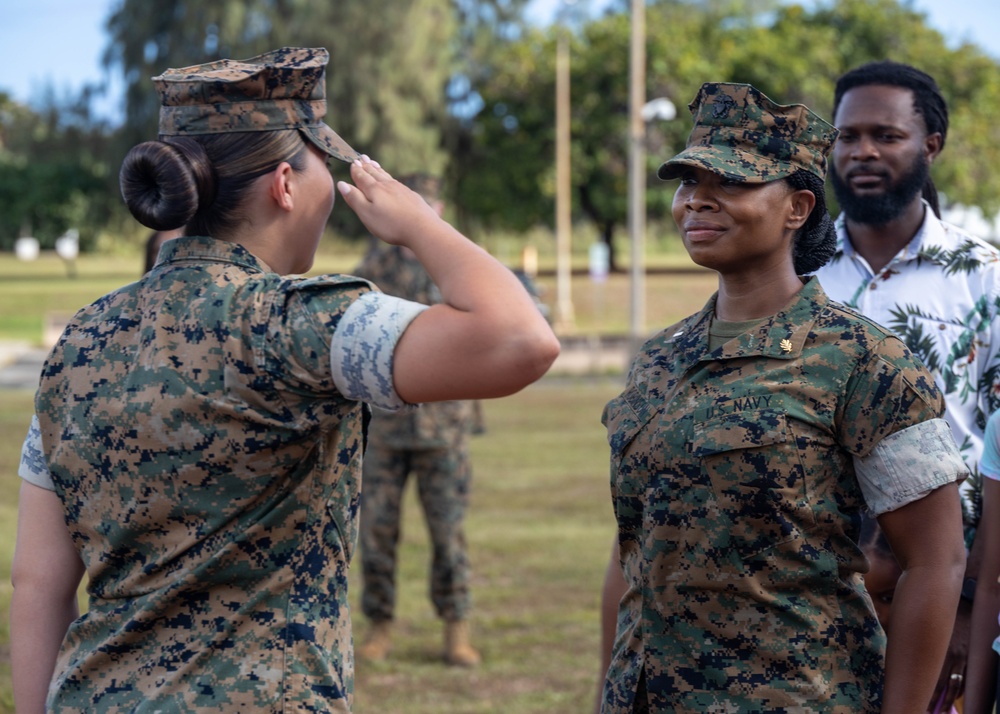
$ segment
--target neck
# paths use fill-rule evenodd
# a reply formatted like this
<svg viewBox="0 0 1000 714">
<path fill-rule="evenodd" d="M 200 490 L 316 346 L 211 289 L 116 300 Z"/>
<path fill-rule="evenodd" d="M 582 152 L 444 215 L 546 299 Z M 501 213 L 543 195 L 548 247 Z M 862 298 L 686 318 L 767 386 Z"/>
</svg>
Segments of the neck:
<svg viewBox="0 0 1000 714">
<path fill-rule="evenodd" d="M 716 317 L 723 321 L 738 322 L 768 317 L 780 312 L 804 285 L 789 264 L 788 269 L 774 275 L 749 280 L 743 277 L 729 277 L 720 275 L 718 295 L 716 303 Z"/>
<path fill-rule="evenodd" d="M 883 225 L 866 224 L 855 222 L 848 217 L 846 221 L 847 232 L 855 249 L 866 261 L 876 275 L 913 239 L 923 223 L 925 207 L 919 197 L 907 207 L 899 217 Z"/>
</svg>

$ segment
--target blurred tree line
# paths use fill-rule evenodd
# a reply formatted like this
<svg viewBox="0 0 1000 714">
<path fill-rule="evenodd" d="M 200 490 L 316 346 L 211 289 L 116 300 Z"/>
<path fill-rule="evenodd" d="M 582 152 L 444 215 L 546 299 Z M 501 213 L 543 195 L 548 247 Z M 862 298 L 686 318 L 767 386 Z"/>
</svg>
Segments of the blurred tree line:
<svg viewBox="0 0 1000 714">
<path fill-rule="evenodd" d="M 328 71 L 328 122 L 356 148 L 375 157 L 395 174 L 423 170 L 444 175 L 461 226 L 472 235 L 491 230 L 521 231 L 553 223 L 555 190 L 554 69 L 558 31 L 570 32 L 573 220 L 590 222 L 612 247 L 626 220 L 629 31 L 628 0 L 618 0 L 599 18 L 582 11 L 552 27 L 533 27 L 524 20 L 525 0 L 122 0 L 109 19 L 105 65 L 125 79 L 125 123 L 113 128 L 88 113 L 93 86 L 73 98 L 49 101 L 41 108 L 18 105 L 0 92 L 0 249 L 9 249 L 17 235 L 30 231 L 47 247 L 68 227 L 78 227 L 85 250 L 100 231 L 135 229 L 118 195 L 117 174 L 120 159 L 131 145 L 155 136 L 158 105 L 149 77 L 165 70 L 224 57 L 243 58 L 284 45 L 327 47 L 332 57 Z M 972 45 L 953 48 L 904 0 L 830 0 L 805 7 L 777 0 L 651 0 L 647 10 L 647 98 L 668 97 L 678 108 L 677 119 L 647 124 L 648 180 L 647 201 L 651 224 L 667 219 L 673 186 L 654 178 L 659 163 L 684 145 L 691 123 L 685 107 L 703 81 L 747 81 L 781 102 L 804 102 L 829 119 L 836 76 L 865 61 L 887 58 L 914 64 L 936 77 L 950 105 L 951 125 L 947 147 L 933 172 L 945 201 L 978 207 L 992 216 L 1000 206 L 1000 124 L 989 119 L 1000 107 L 1000 63 Z M 332 228 L 345 235 L 363 234 L 350 211 L 336 210 Z"/>
</svg>

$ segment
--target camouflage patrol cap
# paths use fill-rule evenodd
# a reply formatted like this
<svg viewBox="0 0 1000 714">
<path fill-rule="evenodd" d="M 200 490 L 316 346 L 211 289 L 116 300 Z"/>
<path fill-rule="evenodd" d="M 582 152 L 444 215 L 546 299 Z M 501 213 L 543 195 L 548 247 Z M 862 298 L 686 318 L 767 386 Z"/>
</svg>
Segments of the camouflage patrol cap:
<svg viewBox="0 0 1000 714">
<path fill-rule="evenodd" d="M 325 97 L 325 69 L 330 55 L 325 48 L 291 48 L 285 47 L 245 60 L 221 60 L 167 71 L 152 79 L 161 98 L 159 136 L 199 135 L 238 132 L 256 132 L 297 129 L 310 141 L 328 155 L 346 162 L 354 161 L 360 155 L 322 121 L 327 109 Z"/>
<path fill-rule="evenodd" d="M 765 183 L 789 176 L 799 170 L 808 171 L 825 180 L 828 154 L 838 133 L 836 129 L 802 104 L 778 105 L 750 84 L 704 83 L 689 108 L 694 118 L 694 126 L 688 139 L 686 149 L 660 166 L 657 175 L 662 179 L 678 178 L 685 166 L 700 167 L 735 181 L 755 183 Z"/>
</svg>

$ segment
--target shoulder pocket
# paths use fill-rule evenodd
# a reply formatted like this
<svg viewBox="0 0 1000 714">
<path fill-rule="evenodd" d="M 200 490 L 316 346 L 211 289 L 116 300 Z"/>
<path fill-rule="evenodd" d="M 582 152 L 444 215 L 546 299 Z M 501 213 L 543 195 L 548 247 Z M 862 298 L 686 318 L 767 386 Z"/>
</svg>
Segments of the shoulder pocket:
<svg viewBox="0 0 1000 714">
<path fill-rule="evenodd" d="M 607 427 L 608 439 L 613 456 L 620 457 L 627 447 L 639 432 L 652 418 L 656 411 L 648 402 L 642 392 L 634 386 L 630 386 L 621 394 L 606 405 L 602 418 L 602 423 Z"/>
</svg>

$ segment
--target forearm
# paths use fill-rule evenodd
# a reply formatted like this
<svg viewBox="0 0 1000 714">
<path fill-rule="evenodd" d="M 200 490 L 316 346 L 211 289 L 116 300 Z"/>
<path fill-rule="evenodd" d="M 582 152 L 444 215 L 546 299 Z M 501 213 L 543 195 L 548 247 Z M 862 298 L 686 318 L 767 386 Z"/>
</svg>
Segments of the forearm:
<svg viewBox="0 0 1000 714">
<path fill-rule="evenodd" d="M 887 714 L 908 714 L 925 711 L 931 701 L 952 633 L 964 569 L 964 560 L 949 566 L 921 566 L 906 570 L 899 581 L 893 602 L 892 619 L 892 635 L 888 640 L 882 713 Z"/>
<path fill-rule="evenodd" d="M 65 523 L 61 501 L 55 493 L 23 481 L 19 495 L 17 537 L 11 571 L 13 590 L 10 612 L 11 658 L 16 709 L 19 714 L 33 714 L 43 712 L 47 691 L 55 668 L 58 652 L 69 626 L 78 614 L 76 593 L 84 573 L 84 565 L 74 546 Z"/>
<path fill-rule="evenodd" d="M 78 615 L 78 610 L 75 593 L 70 596 L 56 597 L 43 588 L 37 588 L 30 585 L 15 586 L 10 609 L 11 666 L 15 707 L 18 714 L 40 714 L 44 712 L 47 693 L 54 671 L 58 653 L 68 628 Z"/>
<path fill-rule="evenodd" d="M 395 351 L 394 379 L 399 394 L 409 402 L 461 398 L 492 398 L 513 393 L 542 376 L 559 353 L 559 343 L 545 319 L 514 273 L 445 223 L 439 220 L 433 230 L 428 229 L 419 240 L 409 244 L 441 292 L 445 304 L 434 305 L 417 318 L 401 339 Z M 451 393 L 440 392 L 442 386 Z"/>
<path fill-rule="evenodd" d="M 1000 611 L 1000 586 L 994 577 L 991 582 L 979 580 L 973 605 L 969 654 L 966 675 L 966 685 L 963 711 L 969 714 L 990 713 L 994 703 L 998 658 L 993 649 L 993 642 L 1000 634 L 998 615 Z"/>
<path fill-rule="evenodd" d="M 509 331 L 549 332 L 547 324 L 528 292 L 513 272 L 445 221 L 438 219 L 425 221 L 414 232 L 414 237 L 406 242 L 440 290 L 444 303 L 460 311 L 485 316 L 494 321 L 502 321 Z"/>
<path fill-rule="evenodd" d="M 995 544 L 1000 532 L 995 523 L 997 508 L 997 483 L 990 478 L 984 481 L 984 511 L 973 547 L 970 561 L 974 559 L 979 566 L 976 570 L 977 584 L 972 610 L 968 660 L 966 670 L 964 711 L 970 714 L 988 713 L 992 711 L 995 695 L 998 658 L 993 649 L 993 642 L 1000 633 L 998 618 L 1000 611 L 1000 555 Z M 967 577 L 975 577 L 970 574 L 967 566 Z"/>
</svg>

